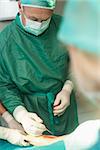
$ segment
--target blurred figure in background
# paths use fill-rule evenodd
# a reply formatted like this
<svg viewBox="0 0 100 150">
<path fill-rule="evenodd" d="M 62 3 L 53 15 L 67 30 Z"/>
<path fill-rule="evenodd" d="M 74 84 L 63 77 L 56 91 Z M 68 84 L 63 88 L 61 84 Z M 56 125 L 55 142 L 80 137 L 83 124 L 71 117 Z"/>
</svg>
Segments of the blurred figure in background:
<svg viewBox="0 0 100 150">
<path fill-rule="evenodd" d="M 87 1 L 81 0 L 83 1 L 75 0 L 69 0 L 67 5 L 66 5 L 63 22 L 62 22 L 60 31 L 58 35 L 61 42 L 62 41 L 65 45 L 69 52 L 71 60 L 71 68 L 74 79 L 77 87 L 79 91 L 81 91 L 87 98 L 89 100 L 100 108 L 100 1 L 98 0 L 85 0 Z M 100 120 L 91 120 L 93 121 L 88 121 L 82 124 L 67 138 L 65 138 L 65 143 L 66 149 L 71 150 L 90 150 L 88 149 L 99 150 L 100 148 Z"/>
<path fill-rule="evenodd" d="M 99 105 L 100 107 L 100 18 L 100 4 L 98 0 L 85 0 L 87 1 L 81 0 L 83 1 L 75 0 L 69 0 L 68 5 L 66 5 L 64 16 L 64 20 L 63 20 L 59 34 L 59 38 L 66 46 L 69 52 L 71 60 L 71 67 L 72 72 L 77 88 L 92 102 Z M 65 140 L 66 149 L 75 150 L 73 149 L 81 150 L 85 149 L 86 150 L 90 148 L 94 150 L 96 150 L 100 149 L 100 120 L 94 120 L 92 121 L 88 121 L 79 126 L 71 135 L 71 138 Z"/>
</svg>

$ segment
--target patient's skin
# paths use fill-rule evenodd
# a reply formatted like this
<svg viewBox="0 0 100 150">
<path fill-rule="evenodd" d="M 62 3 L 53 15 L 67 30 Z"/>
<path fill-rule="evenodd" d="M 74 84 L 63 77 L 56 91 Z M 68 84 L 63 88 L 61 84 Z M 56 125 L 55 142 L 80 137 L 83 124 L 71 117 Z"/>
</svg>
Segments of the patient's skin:
<svg viewBox="0 0 100 150">
<path fill-rule="evenodd" d="M 6 113 L 6 110 L 0 102 L 0 115 L 2 115 L 5 111 Z"/>
</svg>

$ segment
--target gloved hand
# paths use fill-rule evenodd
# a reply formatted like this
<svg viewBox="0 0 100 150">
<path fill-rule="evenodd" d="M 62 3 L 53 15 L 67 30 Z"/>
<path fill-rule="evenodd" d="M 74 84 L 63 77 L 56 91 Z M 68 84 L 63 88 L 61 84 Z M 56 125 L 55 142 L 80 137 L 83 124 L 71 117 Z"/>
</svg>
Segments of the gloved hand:
<svg viewBox="0 0 100 150">
<path fill-rule="evenodd" d="M 67 80 L 64 85 L 64 86 L 60 92 L 58 93 L 54 102 L 54 111 L 53 112 L 55 117 L 56 115 L 60 116 L 64 113 L 66 109 L 70 104 L 70 95 L 73 88 L 73 85 L 71 81 Z"/>
<path fill-rule="evenodd" d="M 100 120 L 90 120 L 92 121 L 87 121 L 78 126 L 75 131 L 70 134 L 67 137 L 66 135 L 64 141 L 66 149 L 71 150 L 87 150 L 93 146 L 99 141 L 100 143 Z"/>
<path fill-rule="evenodd" d="M 2 127 L 0 127 L 0 139 L 6 140 L 12 144 L 22 146 L 26 146 L 31 145 L 26 141 L 27 139 L 25 133 L 19 130 L 6 128 Z"/>
<path fill-rule="evenodd" d="M 2 118 L 7 122 L 8 128 L 22 130 L 20 131 L 24 131 L 24 130 L 21 124 L 18 123 L 7 110 L 6 113 L 5 111 L 2 115 Z"/>
<path fill-rule="evenodd" d="M 42 134 L 46 129 L 45 125 L 43 125 L 43 120 L 39 119 L 41 118 L 36 115 L 38 114 L 28 112 L 23 106 L 19 106 L 14 110 L 13 114 L 16 120 L 20 123 L 21 123 L 23 127 L 27 134 L 28 133 L 30 135 L 38 136 L 42 135 Z"/>
</svg>

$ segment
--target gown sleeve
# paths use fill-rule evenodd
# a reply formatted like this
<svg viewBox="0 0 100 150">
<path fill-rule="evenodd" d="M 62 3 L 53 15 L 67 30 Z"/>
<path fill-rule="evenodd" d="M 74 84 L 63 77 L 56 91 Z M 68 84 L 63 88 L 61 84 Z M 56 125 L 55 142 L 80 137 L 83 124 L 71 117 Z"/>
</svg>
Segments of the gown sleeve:
<svg viewBox="0 0 100 150">
<path fill-rule="evenodd" d="M 24 103 L 22 101 L 22 97 L 21 93 L 15 84 L 11 79 L 9 73 L 8 71 L 7 73 L 6 65 L 4 64 L 2 55 L 0 52 L 0 100 L 1 100 L 3 104 L 10 113 L 13 113 L 14 109 L 18 106 L 20 105 L 24 106 Z"/>
</svg>

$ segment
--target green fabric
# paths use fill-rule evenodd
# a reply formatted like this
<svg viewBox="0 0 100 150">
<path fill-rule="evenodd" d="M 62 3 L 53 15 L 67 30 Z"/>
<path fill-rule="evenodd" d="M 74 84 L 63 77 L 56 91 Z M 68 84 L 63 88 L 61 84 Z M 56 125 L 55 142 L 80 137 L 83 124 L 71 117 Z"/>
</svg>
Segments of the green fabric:
<svg viewBox="0 0 100 150">
<path fill-rule="evenodd" d="M 54 133 L 55 136 L 55 131 L 54 124 L 57 124 L 55 125 L 59 124 L 59 117 L 55 116 L 53 116 L 53 105 L 55 98 L 54 94 L 53 94 L 49 92 L 47 95 L 48 101 L 48 108 L 50 119 L 50 130 L 53 134 Z"/>
<path fill-rule="evenodd" d="M 56 0 L 21 0 L 21 4 L 24 6 L 34 7 L 43 8 L 50 9 L 54 9 L 56 4 Z"/>
<path fill-rule="evenodd" d="M 0 141 L 0 150 L 2 149 L 3 150 L 65 150 L 65 146 L 63 141 L 60 141 L 50 145 L 46 146 L 39 147 L 33 146 L 35 147 L 32 146 L 24 147 L 13 145 L 5 141 L 1 140 Z"/>
<path fill-rule="evenodd" d="M 24 147 L 13 145 L 5 141 L 1 140 L 0 141 L 0 150 L 67 150 L 65 147 L 64 142 L 62 141 L 60 141 L 50 145 L 41 147 L 37 147 L 33 146 L 35 147 L 32 146 Z M 91 148 L 87 149 L 90 150 L 100 150 L 100 140 L 98 140 L 98 142 L 96 144 L 94 143 Z"/>
<path fill-rule="evenodd" d="M 18 146 L 11 144 L 6 141 L 2 140 L 0 140 L 0 150 L 40 150 L 35 148 L 37 147 L 30 146 L 22 147 L 23 146 Z"/>
<path fill-rule="evenodd" d="M 11 114 L 17 106 L 21 105 L 26 107 L 28 111 L 36 113 L 43 119 L 44 123 L 48 129 L 54 130 L 54 135 L 60 135 L 71 132 L 75 129 L 78 124 L 77 113 L 77 108 L 74 93 L 71 96 L 71 105 L 68 107 L 63 115 L 57 118 L 54 117 L 52 113 L 52 106 L 48 111 L 48 107 L 53 104 L 51 96 L 51 105 L 48 97 L 48 93 L 52 93 L 53 97 L 53 102 L 56 96 L 56 95 L 62 88 L 65 82 L 69 75 L 68 71 L 69 67 L 69 59 L 68 52 L 62 46 L 58 41 L 56 37 L 59 29 L 59 25 L 62 17 L 53 14 L 49 28 L 41 35 L 37 37 L 32 34 L 27 33 L 23 28 L 20 23 L 18 14 L 15 21 L 14 21 L 0 33 L 0 98 L 2 102 Z M 54 121 L 58 119 L 60 121 Z M 51 125 L 53 122 L 53 128 Z"/>
<path fill-rule="evenodd" d="M 50 145 L 47 146 L 39 147 L 39 149 L 38 148 L 36 150 L 65 150 L 65 146 L 63 141 L 60 141 Z M 35 150 L 35 149 L 34 150 Z"/>
<path fill-rule="evenodd" d="M 50 131 L 54 133 L 54 123 L 53 118 L 54 120 L 53 113 L 53 107 L 54 99 L 54 95 L 52 93 L 48 93 L 47 95 L 48 101 L 48 108 L 50 119 Z"/>
</svg>

